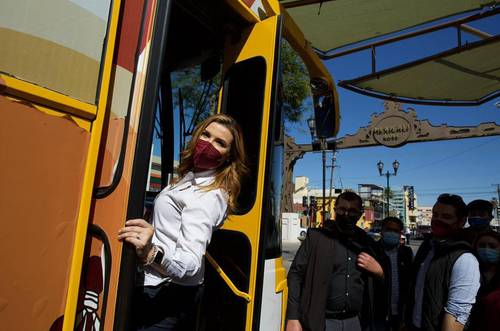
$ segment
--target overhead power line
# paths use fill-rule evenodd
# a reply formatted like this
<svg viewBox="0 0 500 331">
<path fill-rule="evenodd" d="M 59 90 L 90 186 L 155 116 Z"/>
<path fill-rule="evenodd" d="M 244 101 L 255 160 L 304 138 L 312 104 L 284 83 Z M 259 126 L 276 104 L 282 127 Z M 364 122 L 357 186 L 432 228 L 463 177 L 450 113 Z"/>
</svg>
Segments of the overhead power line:
<svg viewBox="0 0 500 331">
<path fill-rule="evenodd" d="M 470 148 L 461 151 L 456 153 L 451 154 L 440 159 L 427 163 L 417 166 L 412 168 L 406 169 L 400 172 L 405 174 L 409 172 L 416 171 L 418 171 L 422 169 L 442 162 L 456 157 L 471 151 L 476 150 L 481 147 L 490 143 L 497 141 L 500 137 L 494 137 L 494 138 L 476 145 Z"/>
</svg>

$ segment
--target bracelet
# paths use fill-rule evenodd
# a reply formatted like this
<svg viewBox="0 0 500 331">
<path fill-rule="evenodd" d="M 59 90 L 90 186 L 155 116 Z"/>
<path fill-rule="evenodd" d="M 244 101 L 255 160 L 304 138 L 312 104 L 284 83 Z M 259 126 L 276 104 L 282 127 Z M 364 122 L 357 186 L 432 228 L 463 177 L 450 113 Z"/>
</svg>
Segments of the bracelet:
<svg viewBox="0 0 500 331">
<path fill-rule="evenodd" d="M 143 266 L 147 266 L 152 264 L 154 262 L 155 258 L 159 251 L 157 246 L 153 244 L 152 249 L 153 252 L 147 256 L 146 260 L 144 261 Z"/>
</svg>

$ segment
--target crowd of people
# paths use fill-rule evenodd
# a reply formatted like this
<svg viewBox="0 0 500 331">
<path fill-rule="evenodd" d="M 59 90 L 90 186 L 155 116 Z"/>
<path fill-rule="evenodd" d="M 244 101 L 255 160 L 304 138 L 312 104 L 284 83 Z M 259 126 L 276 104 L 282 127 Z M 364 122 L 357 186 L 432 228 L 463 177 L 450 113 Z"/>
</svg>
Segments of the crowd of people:
<svg viewBox="0 0 500 331">
<path fill-rule="evenodd" d="M 406 234 L 403 222 L 394 216 L 383 219 L 380 241 L 375 241 L 356 225 L 362 214 L 362 200 L 355 192 L 344 192 L 336 199 L 334 220 L 326 220 L 320 228 L 310 228 L 296 255 L 288 275 L 289 292 L 286 319 L 286 331 L 345 331 L 370 330 L 393 331 L 398 330 L 411 331 L 500 330 L 500 235 L 490 227 L 493 210 L 492 204 L 484 200 L 475 200 L 466 205 L 460 196 L 451 194 L 441 194 L 432 208 L 431 235 L 423 240 L 414 257 L 412 249 L 402 243 L 402 235 Z"/>
</svg>

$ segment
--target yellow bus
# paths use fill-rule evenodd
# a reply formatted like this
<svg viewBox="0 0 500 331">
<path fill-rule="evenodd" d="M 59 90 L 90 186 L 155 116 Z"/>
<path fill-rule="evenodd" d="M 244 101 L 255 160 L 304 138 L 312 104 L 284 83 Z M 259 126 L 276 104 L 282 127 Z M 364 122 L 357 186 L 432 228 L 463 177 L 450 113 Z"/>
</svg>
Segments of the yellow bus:
<svg viewBox="0 0 500 331">
<path fill-rule="evenodd" d="M 155 121 L 158 117 L 161 131 L 161 181 L 163 187 L 174 170 L 176 121 L 174 113 L 171 73 L 198 64 L 204 72 L 212 72 L 219 62 L 223 73 L 217 111 L 232 115 L 242 124 L 251 171 L 243 186 L 239 200 L 240 212 L 230 217 L 222 228 L 214 233 L 207 257 L 205 294 L 201 310 L 200 330 L 282 330 L 286 305 L 287 286 L 281 251 L 281 218 L 283 155 L 283 116 L 279 101 L 280 57 L 281 41 L 285 38 L 301 57 L 309 70 L 317 120 L 327 122 L 325 132 L 332 137 L 338 130 L 338 102 L 332 79 L 295 24 L 275 0 L 215 1 L 121 0 L 1 0 L 0 5 L 0 199 L 1 241 L 0 324 L 3 330 L 129 330 L 136 266 L 134 251 L 116 240 L 118 230 L 126 219 L 143 216 Z"/>
</svg>

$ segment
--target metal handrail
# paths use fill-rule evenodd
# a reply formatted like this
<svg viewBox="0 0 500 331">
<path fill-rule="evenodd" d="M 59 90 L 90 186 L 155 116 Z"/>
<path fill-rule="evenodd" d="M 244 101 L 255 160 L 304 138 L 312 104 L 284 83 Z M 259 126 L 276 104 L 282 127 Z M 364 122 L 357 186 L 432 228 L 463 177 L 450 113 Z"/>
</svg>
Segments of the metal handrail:
<svg viewBox="0 0 500 331">
<path fill-rule="evenodd" d="M 214 268 L 228 286 L 235 295 L 244 299 L 248 302 L 252 301 L 251 300 L 251 296 L 249 294 L 238 289 L 235 285 L 223 270 L 220 266 L 208 252 L 207 251 L 206 256 L 206 257 L 209 262 Z"/>
</svg>

